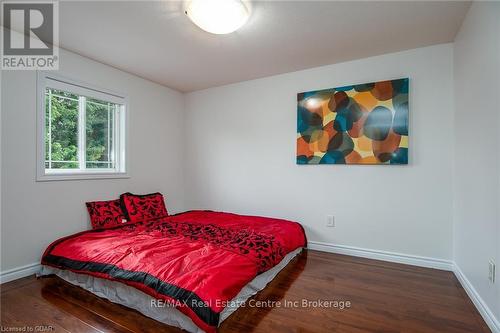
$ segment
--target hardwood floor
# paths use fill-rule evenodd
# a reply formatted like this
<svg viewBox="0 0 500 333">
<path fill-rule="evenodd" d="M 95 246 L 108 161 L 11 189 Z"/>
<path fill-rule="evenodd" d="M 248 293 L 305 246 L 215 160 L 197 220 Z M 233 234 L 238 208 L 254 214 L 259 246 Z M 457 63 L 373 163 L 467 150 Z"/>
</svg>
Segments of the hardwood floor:
<svg viewBox="0 0 500 333">
<path fill-rule="evenodd" d="M 280 307 L 242 307 L 221 324 L 218 332 L 340 332 L 351 333 L 374 332 L 490 332 L 483 320 L 465 293 L 453 273 L 449 272 L 313 251 L 306 251 L 295 259 L 262 291 L 255 296 L 254 300 L 269 300 L 282 302 Z M 183 332 L 148 318 L 135 311 L 99 298 L 80 288 L 71 285 L 56 277 L 40 278 L 28 277 L 1 285 L 1 328 L 31 326 L 37 331 L 37 326 L 57 332 Z M 303 299 L 312 301 L 325 300 L 350 301 L 350 307 L 338 308 L 332 302 L 331 307 L 293 307 L 292 301 L 301 304 Z"/>
</svg>

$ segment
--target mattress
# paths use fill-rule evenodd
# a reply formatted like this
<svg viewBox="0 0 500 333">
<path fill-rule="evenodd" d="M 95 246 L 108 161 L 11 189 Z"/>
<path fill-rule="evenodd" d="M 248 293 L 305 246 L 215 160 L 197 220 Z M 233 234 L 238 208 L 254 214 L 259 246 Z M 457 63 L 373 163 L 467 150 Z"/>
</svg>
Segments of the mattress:
<svg viewBox="0 0 500 333">
<path fill-rule="evenodd" d="M 177 309 L 135 288 L 120 282 L 96 277 L 91 275 L 76 273 L 69 270 L 65 270 L 46 265 L 42 265 L 42 269 L 38 276 L 55 275 L 72 284 L 80 287 L 100 297 L 107 299 L 112 302 L 134 309 L 146 316 L 154 319 L 165 324 L 177 327 L 193 333 L 205 332 L 195 324 L 192 319 Z M 261 290 L 278 275 L 280 271 L 286 267 L 290 261 L 302 251 L 302 247 L 297 249 L 289 253 L 274 267 L 258 275 L 246 285 L 241 290 L 228 304 L 219 316 L 219 325 L 233 313 L 248 299 Z"/>
<path fill-rule="evenodd" d="M 204 211 L 190 211 L 179 214 L 129 223 L 110 228 L 89 230 L 61 238 L 49 245 L 42 257 L 43 265 L 122 283 L 139 290 L 155 299 L 161 299 L 188 316 L 199 328 L 209 333 L 215 333 L 226 304 L 236 297 L 242 289 L 256 277 L 278 265 L 287 254 L 305 246 L 307 242 L 302 226 L 296 222 L 267 217 L 239 215 L 224 212 Z"/>
</svg>

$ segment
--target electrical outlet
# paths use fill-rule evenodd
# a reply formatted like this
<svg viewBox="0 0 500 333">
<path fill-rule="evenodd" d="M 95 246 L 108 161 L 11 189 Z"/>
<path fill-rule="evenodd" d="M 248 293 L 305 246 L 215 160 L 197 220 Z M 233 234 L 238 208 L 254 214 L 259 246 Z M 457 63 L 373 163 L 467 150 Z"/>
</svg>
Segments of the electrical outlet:
<svg viewBox="0 0 500 333">
<path fill-rule="evenodd" d="M 495 264 L 493 260 L 490 260 L 489 263 L 489 272 L 488 279 L 489 279 L 491 283 L 495 283 L 496 268 Z"/>
<path fill-rule="evenodd" d="M 328 215 L 327 217 L 327 221 L 326 226 L 329 227 L 335 227 L 335 220 L 333 215 Z"/>
</svg>

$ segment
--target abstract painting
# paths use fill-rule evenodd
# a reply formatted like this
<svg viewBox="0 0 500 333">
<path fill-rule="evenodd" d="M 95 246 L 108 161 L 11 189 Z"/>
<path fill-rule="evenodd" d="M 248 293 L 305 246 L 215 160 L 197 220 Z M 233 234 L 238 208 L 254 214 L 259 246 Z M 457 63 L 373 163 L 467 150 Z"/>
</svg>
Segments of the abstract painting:
<svg viewBox="0 0 500 333">
<path fill-rule="evenodd" d="M 408 127 L 409 111 L 408 106 L 409 84 L 408 78 L 375 82 L 301 93 L 297 94 L 297 164 L 408 164 Z"/>
</svg>

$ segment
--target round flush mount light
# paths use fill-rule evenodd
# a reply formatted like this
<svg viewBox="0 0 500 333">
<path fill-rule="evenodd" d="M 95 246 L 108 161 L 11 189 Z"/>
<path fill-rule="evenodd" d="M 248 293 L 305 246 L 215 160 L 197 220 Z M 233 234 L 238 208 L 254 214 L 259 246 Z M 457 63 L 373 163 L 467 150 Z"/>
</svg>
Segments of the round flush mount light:
<svg viewBox="0 0 500 333">
<path fill-rule="evenodd" d="M 185 2 L 185 13 L 197 26 L 206 31 L 215 34 L 228 34 L 234 32 L 246 23 L 250 15 L 250 5 L 248 1 L 244 0 L 189 0 Z"/>
</svg>

